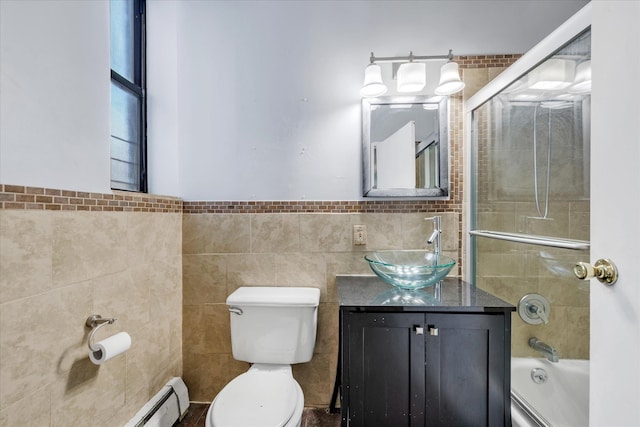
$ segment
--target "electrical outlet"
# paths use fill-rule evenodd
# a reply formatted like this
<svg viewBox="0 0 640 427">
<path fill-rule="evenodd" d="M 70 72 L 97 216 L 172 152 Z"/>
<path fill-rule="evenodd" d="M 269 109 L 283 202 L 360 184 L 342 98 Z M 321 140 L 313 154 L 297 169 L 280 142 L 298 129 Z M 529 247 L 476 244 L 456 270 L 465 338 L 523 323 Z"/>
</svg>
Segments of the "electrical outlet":
<svg viewBox="0 0 640 427">
<path fill-rule="evenodd" d="M 367 243 L 366 226 L 364 225 L 354 225 L 353 228 L 353 244 L 356 245 L 366 245 Z"/>
</svg>

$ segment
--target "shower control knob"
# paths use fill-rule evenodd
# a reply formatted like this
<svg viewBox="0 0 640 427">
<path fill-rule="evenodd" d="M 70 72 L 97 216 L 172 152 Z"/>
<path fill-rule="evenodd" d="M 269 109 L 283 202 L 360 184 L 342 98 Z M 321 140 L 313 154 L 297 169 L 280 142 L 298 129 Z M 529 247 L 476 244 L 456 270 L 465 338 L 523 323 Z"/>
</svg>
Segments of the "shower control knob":
<svg viewBox="0 0 640 427">
<path fill-rule="evenodd" d="M 583 262 L 579 262 L 575 265 L 573 270 L 576 277 L 582 280 L 589 280 L 596 277 L 601 283 L 608 285 L 612 285 L 617 281 L 618 273 L 616 266 L 611 260 L 605 259 L 600 259 L 595 262 L 593 266 L 591 264 Z"/>
<path fill-rule="evenodd" d="M 548 301 L 543 295 L 533 293 L 525 295 L 521 298 L 518 304 L 518 313 L 524 322 L 534 325 L 543 323 L 548 325 L 551 309 Z"/>
</svg>

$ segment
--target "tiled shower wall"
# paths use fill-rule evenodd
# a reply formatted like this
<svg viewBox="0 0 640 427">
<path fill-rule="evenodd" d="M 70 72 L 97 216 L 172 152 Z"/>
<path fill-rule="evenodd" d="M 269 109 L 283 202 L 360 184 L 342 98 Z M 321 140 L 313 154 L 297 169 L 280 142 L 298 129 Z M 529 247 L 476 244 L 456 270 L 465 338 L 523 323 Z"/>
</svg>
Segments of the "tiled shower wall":
<svg viewBox="0 0 640 427">
<path fill-rule="evenodd" d="M 182 201 L 174 199 L 140 195 L 83 193 L 72 191 L 5 185 L 0 186 L 0 426 L 38 425 L 47 426 L 123 426 L 170 377 L 182 375 L 182 264 L 181 255 L 182 233 Z M 97 367 L 89 361 L 87 344 L 89 331 L 84 322 L 92 314 L 118 318 L 114 324 L 102 328 L 97 335 L 98 340 L 121 331 L 129 332 L 133 345 L 129 351 Z"/>
</svg>

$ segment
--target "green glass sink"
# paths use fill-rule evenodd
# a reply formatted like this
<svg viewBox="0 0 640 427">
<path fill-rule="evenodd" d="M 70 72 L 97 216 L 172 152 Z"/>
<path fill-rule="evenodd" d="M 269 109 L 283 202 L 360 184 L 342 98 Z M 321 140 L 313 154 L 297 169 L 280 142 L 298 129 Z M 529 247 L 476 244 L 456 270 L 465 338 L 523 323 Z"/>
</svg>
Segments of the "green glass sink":
<svg viewBox="0 0 640 427">
<path fill-rule="evenodd" d="M 391 250 L 387 251 L 378 251 L 365 255 L 365 259 L 374 273 L 387 283 L 402 289 L 418 289 L 434 285 L 447 276 L 455 264 L 455 260 L 447 256 L 424 250 Z"/>
</svg>

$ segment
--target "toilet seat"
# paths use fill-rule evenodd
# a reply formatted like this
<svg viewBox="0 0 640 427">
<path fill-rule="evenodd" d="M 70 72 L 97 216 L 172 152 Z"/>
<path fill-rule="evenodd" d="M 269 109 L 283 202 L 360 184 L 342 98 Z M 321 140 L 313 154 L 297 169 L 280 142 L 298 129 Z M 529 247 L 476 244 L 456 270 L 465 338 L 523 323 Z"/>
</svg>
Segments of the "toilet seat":
<svg viewBox="0 0 640 427">
<path fill-rule="evenodd" d="M 281 372 L 267 372 L 251 370 L 238 376 L 225 386 L 213 402 L 209 412 L 211 427 L 253 427 L 257 426 L 282 427 L 286 425 L 294 414 L 298 401 L 298 385 L 292 377 Z"/>
</svg>

